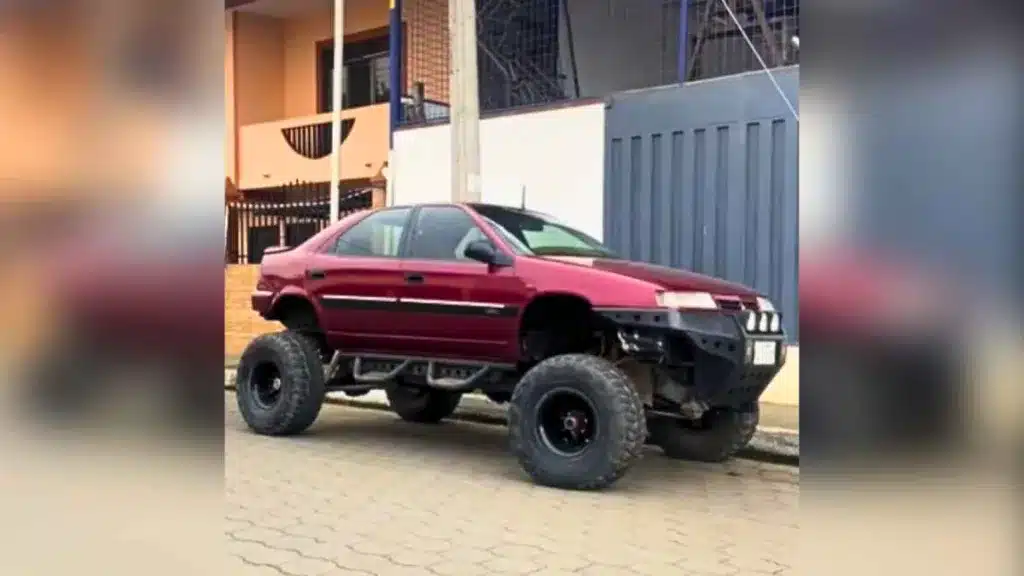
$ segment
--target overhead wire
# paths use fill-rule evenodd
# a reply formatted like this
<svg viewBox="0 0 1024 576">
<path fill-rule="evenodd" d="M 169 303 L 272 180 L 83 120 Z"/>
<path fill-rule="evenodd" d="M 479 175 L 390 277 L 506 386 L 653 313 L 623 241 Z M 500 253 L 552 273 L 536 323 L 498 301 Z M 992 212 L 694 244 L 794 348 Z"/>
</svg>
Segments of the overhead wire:
<svg viewBox="0 0 1024 576">
<path fill-rule="evenodd" d="M 799 115 L 795 107 L 783 90 L 769 67 L 767 65 L 758 51 L 727 0 L 719 0 L 725 8 L 728 14 L 757 60 L 791 113 L 795 120 L 799 123 Z"/>
</svg>

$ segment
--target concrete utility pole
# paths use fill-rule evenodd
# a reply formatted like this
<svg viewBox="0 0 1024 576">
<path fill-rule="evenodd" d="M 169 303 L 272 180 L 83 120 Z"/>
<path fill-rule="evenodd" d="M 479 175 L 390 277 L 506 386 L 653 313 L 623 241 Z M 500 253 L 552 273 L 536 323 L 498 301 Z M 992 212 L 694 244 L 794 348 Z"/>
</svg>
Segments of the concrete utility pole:
<svg viewBox="0 0 1024 576">
<path fill-rule="evenodd" d="M 331 169 L 330 198 L 330 215 L 329 220 L 332 224 L 339 219 L 340 203 L 342 125 L 341 118 L 343 85 L 344 23 L 344 0 L 334 0 L 334 32 L 333 53 L 331 138 L 332 142 Z"/>
<path fill-rule="evenodd" d="M 452 200 L 456 202 L 479 202 L 481 198 L 480 149 L 479 142 L 479 92 L 478 85 L 476 8 L 474 0 L 449 0 L 450 62 L 450 95 Z"/>
</svg>

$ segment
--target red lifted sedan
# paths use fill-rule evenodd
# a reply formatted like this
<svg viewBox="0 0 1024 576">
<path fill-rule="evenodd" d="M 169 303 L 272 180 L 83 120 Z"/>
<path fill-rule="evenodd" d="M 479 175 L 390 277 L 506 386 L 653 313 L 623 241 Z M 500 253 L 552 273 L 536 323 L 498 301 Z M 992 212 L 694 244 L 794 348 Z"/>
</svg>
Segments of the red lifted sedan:
<svg viewBox="0 0 1024 576">
<path fill-rule="evenodd" d="M 539 484 L 572 489 L 601 489 L 623 476 L 649 440 L 671 457 L 711 461 L 724 460 L 749 443 L 758 422 L 758 398 L 785 362 L 786 346 L 780 315 L 766 298 L 746 287 L 691 272 L 624 260 L 589 236 L 536 212 L 484 204 L 434 204 L 388 208 L 351 215 L 294 248 L 272 248 L 265 254 L 252 303 L 262 317 L 282 322 L 286 331 L 257 337 L 242 354 L 237 373 L 237 402 L 248 426 L 262 435 L 298 434 L 313 424 L 328 390 L 357 395 L 383 388 L 394 411 L 404 420 L 436 423 L 452 414 L 464 393 L 479 391 L 498 403 L 508 402 L 511 448 L 530 477 Z"/>
</svg>

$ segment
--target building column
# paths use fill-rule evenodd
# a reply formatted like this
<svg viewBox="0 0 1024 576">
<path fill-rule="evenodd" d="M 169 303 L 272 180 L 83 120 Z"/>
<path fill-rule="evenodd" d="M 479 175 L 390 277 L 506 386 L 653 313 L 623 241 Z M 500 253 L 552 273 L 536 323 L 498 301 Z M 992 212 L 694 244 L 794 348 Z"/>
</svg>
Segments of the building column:
<svg viewBox="0 0 1024 576">
<path fill-rule="evenodd" d="M 480 202 L 482 198 L 481 183 L 481 167 L 479 137 L 479 99 L 477 53 L 476 5 L 474 0 L 449 0 L 450 65 L 451 71 L 449 86 L 450 109 L 452 200 L 456 202 Z"/>
<path fill-rule="evenodd" d="M 389 14 L 389 82 L 390 86 L 389 105 L 389 141 L 386 204 L 392 205 L 395 194 L 395 179 L 396 173 L 394 147 L 394 132 L 401 124 L 403 117 L 403 107 L 402 100 L 405 74 L 403 56 L 404 52 L 403 23 L 402 18 L 403 4 L 402 0 L 391 0 Z"/>
<path fill-rule="evenodd" d="M 330 196 L 330 211 L 329 220 L 332 224 L 339 219 L 340 201 L 342 131 L 341 122 L 343 76 L 344 30 L 344 16 L 345 0 L 334 0 L 334 34 L 332 88 L 332 146 Z"/>
</svg>

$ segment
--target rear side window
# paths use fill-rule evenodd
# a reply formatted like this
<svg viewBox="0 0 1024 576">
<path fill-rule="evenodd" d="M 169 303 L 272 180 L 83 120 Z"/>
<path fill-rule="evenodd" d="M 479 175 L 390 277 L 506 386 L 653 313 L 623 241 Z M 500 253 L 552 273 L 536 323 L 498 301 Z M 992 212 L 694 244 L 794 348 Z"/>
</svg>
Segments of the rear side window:
<svg viewBox="0 0 1024 576">
<path fill-rule="evenodd" d="M 339 236 L 331 250 L 332 254 L 343 256 L 383 257 L 397 257 L 402 234 L 408 222 L 411 210 L 407 208 L 396 208 L 377 212 L 368 216 L 347 230 Z"/>
<path fill-rule="evenodd" d="M 420 209 L 408 249 L 408 258 L 434 260 L 469 260 L 464 253 L 467 246 L 473 241 L 487 238 L 467 213 L 458 207 L 450 206 L 427 206 Z"/>
</svg>

